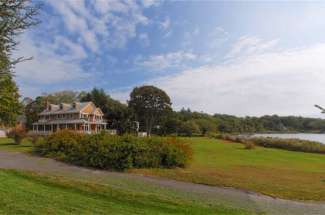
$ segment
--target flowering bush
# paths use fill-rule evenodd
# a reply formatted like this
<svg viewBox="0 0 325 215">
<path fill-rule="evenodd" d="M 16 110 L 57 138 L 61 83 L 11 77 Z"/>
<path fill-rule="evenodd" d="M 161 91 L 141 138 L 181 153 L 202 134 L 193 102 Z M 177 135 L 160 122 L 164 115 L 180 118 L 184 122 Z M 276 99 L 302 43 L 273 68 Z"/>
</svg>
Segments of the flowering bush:
<svg viewBox="0 0 325 215">
<path fill-rule="evenodd" d="M 70 162 L 78 165 L 106 169 L 111 169 L 122 170 L 132 168 L 143 168 L 150 167 L 154 168 L 163 167 L 169 168 L 174 167 L 184 167 L 189 161 L 191 159 L 192 151 L 188 144 L 184 143 L 178 139 L 174 138 L 163 138 L 159 137 L 143 138 L 127 135 L 123 136 L 111 135 L 105 133 L 90 135 L 81 134 L 66 130 L 64 130 L 53 134 L 37 142 L 35 146 L 35 152 L 45 156 L 53 157 L 61 160 Z"/>
</svg>

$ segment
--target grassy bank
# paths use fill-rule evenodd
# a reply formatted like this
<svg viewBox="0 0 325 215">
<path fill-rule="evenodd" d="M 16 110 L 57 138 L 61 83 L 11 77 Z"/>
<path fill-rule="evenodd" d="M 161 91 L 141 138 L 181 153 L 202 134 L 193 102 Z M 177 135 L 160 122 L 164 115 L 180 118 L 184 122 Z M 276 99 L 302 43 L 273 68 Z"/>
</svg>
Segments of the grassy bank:
<svg viewBox="0 0 325 215">
<path fill-rule="evenodd" d="M 227 186 L 250 190 L 272 196 L 290 199 L 309 200 L 318 200 L 325 201 L 325 157 L 321 154 L 317 154 L 287 151 L 284 150 L 258 147 L 252 150 L 245 150 L 242 144 L 207 138 L 186 138 L 186 141 L 190 142 L 193 149 L 193 160 L 188 168 L 182 169 L 150 169 L 134 170 L 132 171 L 144 174 L 161 176 L 179 180 L 211 185 Z"/>
<path fill-rule="evenodd" d="M 0 138 L 0 150 L 12 151 L 23 152 L 32 152 L 33 148 L 33 146 L 30 140 L 27 138 L 24 139 L 20 145 L 14 143 L 14 140 L 13 140 L 9 138 Z"/>
<path fill-rule="evenodd" d="M 308 140 L 283 138 L 271 137 L 248 137 L 233 135 L 229 135 L 225 134 L 227 135 L 218 135 L 218 139 L 222 139 L 228 141 L 236 142 L 241 143 L 246 145 L 255 145 L 264 147 L 269 148 L 276 148 L 285 150 L 294 151 L 313 153 L 325 154 L 325 144 L 319 143 L 321 142 L 312 141 Z"/>
<path fill-rule="evenodd" d="M 186 201 L 177 199 L 167 199 L 161 196 L 157 192 L 155 195 L 136 192 L 127 192 L 98 184 L 79 182 L 55 177 L 46 177 L 33 174 L 20 172 L 9 170 L 0 170 L 0 214 L 109 214 L 204 214 L 220 214 L 229 215 L 250 214 L 244 211 L 228 208 L 221 206 L 210 206 L 202 203 Z"/>
</svg>

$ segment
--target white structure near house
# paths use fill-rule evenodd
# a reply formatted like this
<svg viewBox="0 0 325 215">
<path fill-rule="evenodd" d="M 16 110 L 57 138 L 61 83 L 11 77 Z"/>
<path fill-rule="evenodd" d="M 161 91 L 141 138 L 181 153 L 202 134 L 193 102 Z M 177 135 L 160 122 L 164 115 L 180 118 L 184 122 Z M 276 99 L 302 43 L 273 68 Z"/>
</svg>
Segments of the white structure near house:
<svg viewBox="0 0 325 215">
<path fill-rule="evenodd" d="M 0 139 L 2 137 L 6 137 L 6 131 L 2 129 L 0 129 Z"/>
<path fill-rule="evenodd" d="M 39 114 L 39 120 L 33 124 L 33 132 L 39 134 L 48 134 L 56 131 L 62 129 L 68 129 L 73 130 L 84 133 L 97 133 L 102 130 L 106 130 L 107 123 L 103 118 L 103 113 L 100 108 L 98 108 L 91 102 L 75 102 L 71 104 L 62 103 L 58 105 L 50 104 L 47 105 L 46 109 Z"/>
<path fill-rule="evenodd" d="M 147 137 L 148 136 L 147 132 L 138 132 L 138 137 Z"/>
</svg>

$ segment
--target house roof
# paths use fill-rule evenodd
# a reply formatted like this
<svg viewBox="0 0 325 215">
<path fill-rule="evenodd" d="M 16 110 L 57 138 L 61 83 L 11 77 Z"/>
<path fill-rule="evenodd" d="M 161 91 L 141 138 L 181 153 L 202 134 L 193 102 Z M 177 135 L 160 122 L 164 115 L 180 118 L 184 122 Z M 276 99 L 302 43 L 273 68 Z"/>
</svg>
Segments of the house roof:
<svg viewBox="0 0 325 215">
<path fill-rule="evenodd" d="M 71 113 L 78 113 L 87 106 L 90 105 L 92 106 L 95 111 L 96 109 L 95 105 L 91 102 L 75 102 L 71 104 L 63 103 L 62 103 L 58 105 L 53 104 L 49 104 L 47 108 L 40 113 L 40 115 L 60 114 Z"/>
</svg>

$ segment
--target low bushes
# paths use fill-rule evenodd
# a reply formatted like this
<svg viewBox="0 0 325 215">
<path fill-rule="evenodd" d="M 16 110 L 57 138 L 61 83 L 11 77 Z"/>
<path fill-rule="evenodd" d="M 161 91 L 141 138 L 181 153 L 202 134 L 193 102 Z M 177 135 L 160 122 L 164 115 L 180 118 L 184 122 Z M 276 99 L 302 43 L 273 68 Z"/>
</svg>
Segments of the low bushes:
<svg viewBox="0 0 325 215">
<path fill-rule="evenodd" d="M 16 144 L 20 144 L 24 138 L 25 138 L 27 134 L 25 129 L 23 127 L 19 126 L 18 126 L 14 128 L 13 128 L 8 131 L 6 135 L 10 138 L 14 139 L 14 141 Z"/>
<path fill-rule="evenodd" d="M 245 141 L 243 144 L 245 145 L 245 149 L 246 149 L 250 150 L 255 148 L 255 143 L 252 141 Z"/>
<path fill-rule="evenodd" d="M 293 151 L 309 152 L 314 153 L 318 153 L 325 154 L 325 145 L 321 143 L 313 141 L 304 140 L 298 139 L 284 139 L 280 138 L 262 137 L 256 137 L 249 139 L 252 141 L 257 145 L 264 147 L 277 148 Z"/>
<path fill-rule="evenodd" d="M 142 138 L 131 136 L 114 136 L 103 133 L 94 135 L 88 135 L 76 133 L 65 130 L 53 134 L 45 138 L 40 139 L 35 145 L 35 152 L 42 155 L 52 157 L 79 165 L 104 169 L 111 169 L 122 170 L 130 168 L 167 167 L 167 168 L 176 167 L 184 167 L 190 159 L 192 154 L 191 148 L 186 144 L 175 138 L 162 138 L 158 137 L 146 138 Z"/>
<path fill-rule="evenodd" d="M 325 145 L 321 143 L 313 141 L 304 140 L 298 139 L 287 139 L 268 137 L 246 137 L 230 135 L 220 135 L 219 138 L 222 139 L 229 141 L 241 143 L 245 145 L 245 148 L 251 148 L 251 146 L 249 145 L 255 144 L 253 145 L 260 146 L 270 148 L 276 148 L 293 151 L 297 151 L 314 153 L 318 153 L 325 154 Z"/>
</svg>

